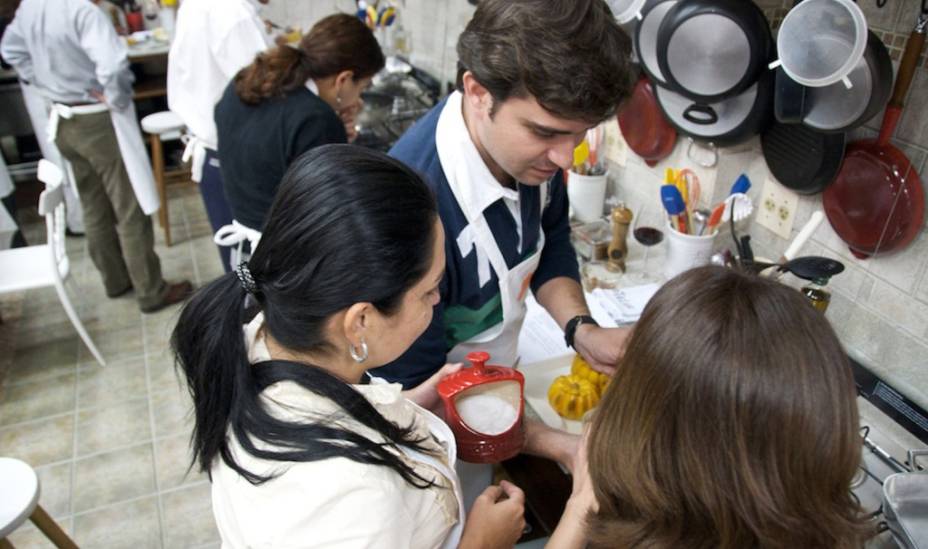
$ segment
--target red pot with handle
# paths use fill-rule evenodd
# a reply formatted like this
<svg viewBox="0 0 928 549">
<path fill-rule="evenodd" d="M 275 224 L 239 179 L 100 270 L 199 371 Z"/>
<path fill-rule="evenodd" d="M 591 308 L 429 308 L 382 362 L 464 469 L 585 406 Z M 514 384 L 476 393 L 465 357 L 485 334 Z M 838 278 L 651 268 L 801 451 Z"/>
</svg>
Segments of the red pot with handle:
<svg viewBox="0 0 928 549">
<path fill-rule="evenodd" d="M 475 463 L 496 463 L 515 456 L 522 449 L 524 438 L 522 420 L 524 412 L 524 376 L 513 368 L 486 364 L 491 356 L 485 352 L 470 352 L 466 358 L 473 365 L 447 377 L 438 384 L 437 390 L 444 404 L 445 418 L 456 439 L 458 457 L 465 461 Z"/>
</svg>

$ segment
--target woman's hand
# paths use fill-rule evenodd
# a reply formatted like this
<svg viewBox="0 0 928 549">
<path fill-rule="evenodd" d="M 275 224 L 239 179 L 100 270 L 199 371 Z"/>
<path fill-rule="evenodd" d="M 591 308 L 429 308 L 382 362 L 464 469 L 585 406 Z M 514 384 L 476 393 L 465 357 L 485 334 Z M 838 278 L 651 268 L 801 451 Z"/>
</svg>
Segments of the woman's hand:
<svg viewBox="0 0 928 549">
<path fill-rule="evenodd" d="M 437 390 L 437 384 L 444 378 L 459 371 L 463 365 L 462 363 L 448 363 L 424 382 L 418 386 L 403 392 L 405 398 L 426 409 L 442 417 L 443 417 L 441 403 Z"/>
<path fill-rule="evenodd" d="M 549 549 L 581 549 L 586 546 L 586 518 L 590 511 L 596 511 L 598 507 L 589 474 L 587 449 L 589 441 L 589 424 L 586 424 L 575 458 L 573 462 L 573 483 L 572 492 L 559 523 L 545 547 Z"/>
<path fill-rule="evenodd" d="M 490 486 L 476 499 L 467 517 L 459 549 L 489 549 L 513 547 L 521 536 L 525 526 L 524 513 L 524 492 L 509 481 L 502 481 L 499 486 Z"/>
<path fill-rule="evenodd" d="M 352 104 L 342 107 L 336 112 L 344 124 L 349 143 L 353 142 L 358 136 L 356 125 L 357 116 L 363 108 L 364 104 L 363 100 L 359 100 Z"/>
</svg>

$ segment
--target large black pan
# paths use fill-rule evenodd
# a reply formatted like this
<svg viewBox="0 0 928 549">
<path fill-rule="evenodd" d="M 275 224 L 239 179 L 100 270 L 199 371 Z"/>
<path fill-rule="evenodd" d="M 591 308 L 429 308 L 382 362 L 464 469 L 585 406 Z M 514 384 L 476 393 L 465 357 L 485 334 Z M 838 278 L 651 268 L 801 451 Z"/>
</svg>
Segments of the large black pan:
<svg viewBox="0 0 928 549">
<path fill-rule="evenodd" d="M 679 2 L 679 0 L 653 0 L 645 6 L 641 20 L 636 29 L 634 38 L 635 42 L 635 47 L 641 67 L 653 83 L 662 86 L 667 86 L 666 80 L 660 70 L 658 59 L 657 41 L 658 31 L 664 18 L 669 10 Z"/>
<path fill-rule="evenodd" d="M 658 64 L 669 89 L 689 98 L 704 103 L 715 102 L 735 96 L 751 87 L 762 73 L 769 72 L 766 68 L 771 56 L 773 42 L 768 23 L 762 12 L 753 2 L 744 0 L 680 0 L 665 15 L 658 30 L 657 49 Z"/>
<path fill-rule="evenodd" d="M 761 136 L 762 147 L 765 160 L 770 171 L 779 182 L 800 194 L 815 194 L 823 191 L 835 178 L 843 160 L 846 142 L 845 133 L 833 133 L 829 134 L 817 131 L 802 124 L 787 124 L 775 121 Z"/>
</svg>

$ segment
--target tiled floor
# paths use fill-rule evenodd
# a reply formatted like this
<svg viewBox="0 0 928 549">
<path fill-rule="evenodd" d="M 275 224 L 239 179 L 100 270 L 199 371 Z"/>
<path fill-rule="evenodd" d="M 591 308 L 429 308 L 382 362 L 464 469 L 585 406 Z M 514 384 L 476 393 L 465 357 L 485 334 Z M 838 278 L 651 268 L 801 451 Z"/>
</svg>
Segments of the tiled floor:
<svg viewBox="0 0 928 549">
<path fill-rule="evenodd" d="M 83 548 L 109 547 L 154 548 L 214 547 L 220 544 L 211 513 L 209 485 L 204 475 L 187 471 L 189 460 L 188 444 L 191 425 L 189 397 L 176 377 L 168 346 L 169 334 L 179 310 L 176 306 L 152 315 L 141 315 L 132 295 L 107 300 L 97 272 L 86 255 L 84 238 L 68 238 L 69 255 L 73 262 L 71 296 L 81 296 L 80 316 L 109 364 L 99 367 L 78 337 L 51 288 L 0 297 L 0 455 L 17 457 L 31 464 L 39 474 L 41 485 L 40 503 Z M 174 246 L 165 248 L 161 229 L 155 224 L 157 247 L 165 277 L 170 280 L 189 279 L 199 286 L 223 273 L 198 191 L 193 186 L 171 188 L 170 213 Z M 17 548 L 52 546 L 28 521 L 9 538 Z M 44 224 L 34 212 L 20 212 L 27 238 L 32 245 L 44 241 Z"/>
</svg>

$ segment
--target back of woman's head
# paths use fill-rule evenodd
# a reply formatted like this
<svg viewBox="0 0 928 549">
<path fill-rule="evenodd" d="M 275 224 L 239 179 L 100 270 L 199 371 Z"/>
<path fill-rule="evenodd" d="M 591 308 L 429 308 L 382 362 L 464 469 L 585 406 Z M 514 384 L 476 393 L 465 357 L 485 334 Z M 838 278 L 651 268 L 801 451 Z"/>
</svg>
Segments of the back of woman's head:
<svg viewBox="0 0 928 549">
<path fill-rule="evenodd" d="M 310 79 L 320 79 L 339 74 L 344 71 L 352 71 L 354 81 L 373 76 L 385 65 L 385 59 L 378 43 L 371 30 L 356 17 L 348 14 L 334 14 L 318 21 L 300 41 L 297 47 L 282 45 L 257 55 L 254 61 L 235 76 L 235 89 L 241 100 L 249 104 L 256 104 L 275 97 L 280 97 L 304 85 Z"/>
<path fill-rule="evenodd" d="M 707 267 L 689 271 L 668 282 L 651 300 L 636 327 L 617 372 L 593 419 L 589 450 L 591 475 L 600 509 L 588 518 L 593 545 L 622 547 L 823 548 L 859 546 L 865 526 L 848 490 L 861 458 L 853 377 L 844 351 L 826 319 L 795 290 L 766 279 L 719 267 Z"/>
<path fill-rule="evenodd" d="M 247 295 L 265 315 L 265 330 L 280 344 L 293 351 L 325 354 L 332 351 L 324 331 L 327 320 L 334 314 L 358 302 L 369 302 L 387 316 L 398 310 L 405 293 L 426 274 L 431 264 L 438 215 L 432 193 L 420 178 L 405 165 L 381 153 L 347 145 L 325 145 L 299 156 L 285 174 L 258 245 L 247 265 L 254 286 L 248 295 L 236 273 L 228 273 L 198 291 L 183 309 L 172 338 L 175 354 L 193 396 L 195 417 L 194 454 L 205 471 L 217 456 L 244 474 L 230 454 L 225 439 L 231 424 L 241 442 L 249 435 L 307 450 L 284 460 L 297 461 L 323 458 L 333 449 L 314 441 L 315 434 L 294 428 L 286 432 L 266 416 L 256 399 L 263 387 L 248 360 L 242 330 L 256 307 L 245 307 Z M 300 365 L 287 375 L 334 400 L 356 402 L 355 394 L 345 393 L 338 382 L 315 368 Z M 364 419 L 391 439 L 398 436 L 378 415 L 366 412 Z"/>
</svg>

